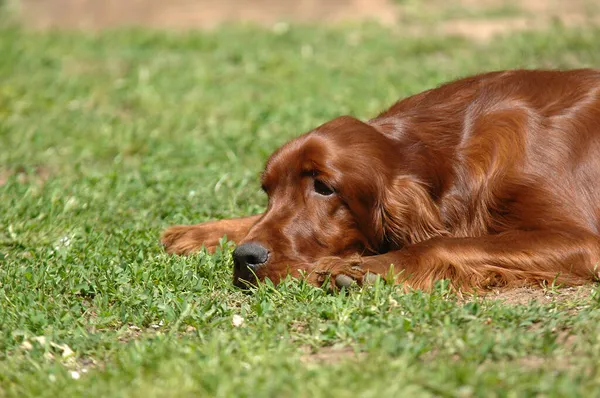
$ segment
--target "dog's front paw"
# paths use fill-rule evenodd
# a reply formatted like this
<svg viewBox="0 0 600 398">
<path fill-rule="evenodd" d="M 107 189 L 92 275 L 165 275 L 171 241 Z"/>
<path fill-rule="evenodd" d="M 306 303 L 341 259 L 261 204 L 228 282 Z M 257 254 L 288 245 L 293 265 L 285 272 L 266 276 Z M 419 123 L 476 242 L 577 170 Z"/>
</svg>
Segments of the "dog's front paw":
<svg viewBox="0 0 600 398">
<path fill-rule="evenodd" d="M 348 258 L 332 257 L 327 257 L 320 259 L 312 270 L 308 277 L 308 282 L 316 286 L 322 286 L 328 280 L 333 291 L 344 287 L 347 288 L 354 285 L 362 286 L 371 284 L 375 282 L 379 276 L 364 269 L 361 257 L 357 255 Z"/>
<path fill-rule="evenodd" d="M 162 245 L 167 253 L 172 254 L 186 255 L 199 250 L 204 246 L 209 253 L 213 253 L 218 246 L 221 236 L 217 237 L 215 233 L 204 229 L 200 226 L 175 226 L 167 228 L 162 234 L 160 240 Z"/>
</svg>

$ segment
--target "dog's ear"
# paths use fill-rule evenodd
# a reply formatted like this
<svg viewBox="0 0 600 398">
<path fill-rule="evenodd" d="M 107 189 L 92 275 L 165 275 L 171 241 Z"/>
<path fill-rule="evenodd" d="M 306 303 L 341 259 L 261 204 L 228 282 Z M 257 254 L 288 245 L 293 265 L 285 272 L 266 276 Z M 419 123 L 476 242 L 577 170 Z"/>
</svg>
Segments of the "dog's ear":
<svg viewBox="0 0 600 398">
<path fill-rule="evenodd" d="M 385 187 L 383 196 L 380 201 L 376 216 L 381 220 L 375 223 L 379 225 L 382 242 L 397 248 L 410 244 L 417 243 L 438 236 L 449 235 L 441 220 L 439 209 L 429 194 L 425 185 L 408 176 L 402 176 L 394 179 L 390 185 Z"/>
</svg>

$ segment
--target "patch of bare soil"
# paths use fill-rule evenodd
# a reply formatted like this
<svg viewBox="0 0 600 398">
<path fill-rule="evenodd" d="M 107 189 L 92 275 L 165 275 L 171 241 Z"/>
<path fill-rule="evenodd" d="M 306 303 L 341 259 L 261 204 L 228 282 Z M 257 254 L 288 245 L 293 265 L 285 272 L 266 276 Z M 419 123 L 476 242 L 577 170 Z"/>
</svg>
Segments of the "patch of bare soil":
<svg viewBox="0 0 600 398">
<path fill-rule="evenodd" d="M 11 173 L 7 171 L 0 171 L 0 187 L 6 184 L 6 183 L 11 175 Z"/>
<path fill-rule="evenodd" d="M 485 20 L 475 20 L 471 19 L 463 20 L 457 20 L 446 22 L 441 26 L 441 32 L 445 34 L 462 36 L 481 41 L 486 41 L 496 36 L 515 31 L 522 31 L 542 29 L 557 21 L 566 27 L 589 26 L 596 26 L 600 24 L 600 17 L 584 15 L 575 13 L 557 16 L 550 15 L 541 15 L 534 17 L 524 17 L 508 18 Z"/>
<path fill-rule="evenodd" d="M 119 0 L 22 0 L 21 15 L 27 26 L 35 28 L 54 28 L 96 29 L 126 25 L 147 26 L 172 29 L 211 28 L 227 22 L 243 22 L 269 26 L 282 21 L 310 22 L 315 21 L 330 23 L 346 21 L 370 19 L 385 24 L 395 23 L 396 9 L 393 2 L 386 0 L 258 0 L 247 1 L 231 0 L 132 0 L 125 1 Z"/>
<path fill-rule="evenodd" d="M 42 166 L 38 166 L 29 171 L 22 167 L 18 167 L 13 170 L 0 170 L 0 187 L 6 184 L 9 178 L 16 175 L 17 182 L 21 184 L 32 183 L 38 184 L 42 184 L 50 178 L 51 172 L 49 168 Z"/>
<path fill-rule="evenodd" d="M 565 287 L 554 290 L 526 287 L 494 291 L 485 296 L 487 299 L 498 300 L 506 304 L 513 305 L 526 305 L 533 301 L 544 303 L 549 303 L 553 302 L 564 303 L 574 302 L 587 297 L 591 294 L 594 285 L 591 284 L 578 287 Z"/>
<path fill-rule="evenodd" d="M 356 353 L 352 347 L 337 347 L 325 347 L 321 348 L 317 351 L 312 351 L 312 349 L 308 347 L 304 347 L 304 353 L 300 359 L 303 363 L 308 364 L 314 363 L 317 364 L 333 364 L 345 360 L 359 360 L 366 355 L 363 353 Z"/>
<path fill-rule="evenodd" d="M 559 23 L 565 26 L 587 26 L 600 24 L 600 3 L 595 0 L 578 0 L 564 1 L 542 0 L 531 0 L 519 2 L 515 0 L 462 0 L 455 2 L 443 2 L 439 0 L 434 0 L 423 3 L 416 13 L 404 7 L 399 8 L 399 12 L 405 21 L 407 12 L 416 15 L 426 15 L 431 14 L 441 16 L 442 21 L 432 26 L 413 26 L 411 30 L 418 34 L 429 34 L 433 32 L 444 35 L 458 35 L 481 41 L 486 41 L 496 36 L 516 31 L 543 29 L 554 23 Z"/>
<path fill-rule="evenodd" d="M 225 23 L 240 22 L 272 27 L 279 22 L 313 22 L 333 24 L 345 21 L 373 20 L 395 29 L 403 34 L 429 35 L 433 33 L 465 36 L 477 40 L 487 40 L 497 35 L 516 31 L 543 28 L 557 21 L 568 26 L 600 24 L 600 4 L 595 0 L 572 0 L 568 1 L 532 0 L 521 2 L 514 0 L 460 0 L 456 2 L 437 0 L 416 3 L 391 0 L 175 0 L 167 1 L 157 0 L 20 0 L 20 15 L 26 26 L 36 29 L 59 28 L 93 30 L 122 26 L 144 26 L 168 29 L 210 29 Z M 440 21 L 433 23 L 422 23 L 420 16 L 440 16 Z M 502 9 L 513 10 L 508 13 Z"/>
</svg>

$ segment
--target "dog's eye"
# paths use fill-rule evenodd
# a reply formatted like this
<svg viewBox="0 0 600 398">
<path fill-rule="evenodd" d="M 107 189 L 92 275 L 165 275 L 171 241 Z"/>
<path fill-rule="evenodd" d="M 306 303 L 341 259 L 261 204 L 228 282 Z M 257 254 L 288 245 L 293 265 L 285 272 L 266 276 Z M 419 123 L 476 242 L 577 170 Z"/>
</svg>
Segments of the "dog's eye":
<svg viewBox="0 0 600 398">
<path fill-rule="evenodd" d="M 314 182 L 314 188 L 315 192 L 321 195 L 326 196 L 332 195 L 334 192 L 334 190 L 324 183 L 322 181 L 315 179 Z"/>
</svg>

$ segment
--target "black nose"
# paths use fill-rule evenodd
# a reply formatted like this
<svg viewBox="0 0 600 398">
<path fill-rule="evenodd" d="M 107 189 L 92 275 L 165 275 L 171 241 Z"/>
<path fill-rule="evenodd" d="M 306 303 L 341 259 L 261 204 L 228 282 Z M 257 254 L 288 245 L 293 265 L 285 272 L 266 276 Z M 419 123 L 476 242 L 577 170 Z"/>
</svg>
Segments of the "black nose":
<svg viewBox="0 0 600 398">
<path fill-rule="evenodd" d="M 266 248 L 259 244 L 254 242 L 250 242 L 241 245 L 236 248 L 233 253 L 234 265 L 234 277 L 236 280 L 241 279 L 248 281 L 254 276 L 253 273 L 259 266 L 267 261 L 269 252 Z"/>
</svg>

